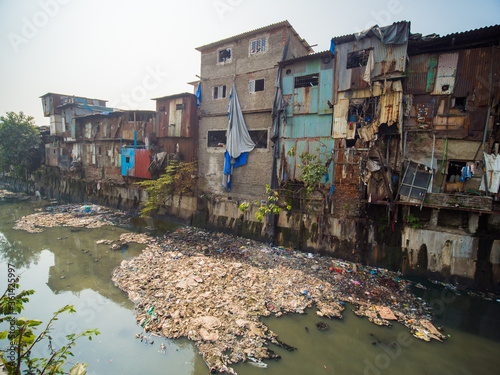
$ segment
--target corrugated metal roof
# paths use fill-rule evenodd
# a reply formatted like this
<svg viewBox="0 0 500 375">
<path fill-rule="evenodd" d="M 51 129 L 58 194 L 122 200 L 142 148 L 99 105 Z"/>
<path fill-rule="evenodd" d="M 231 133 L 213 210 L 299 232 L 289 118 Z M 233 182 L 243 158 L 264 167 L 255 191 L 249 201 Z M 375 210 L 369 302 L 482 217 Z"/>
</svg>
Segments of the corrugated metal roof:
<svg viewBox="0 0 500 375">
<path fill-rule="evenodd" d="M 278 64 L 283 66 L 285 65 L 289 65 L 294 63 L 311 59 L 319 58 L 327 56 L 333 58 L 334 56 L 330 50 L 325 50 L 327 51 L 323 51 L 303 56 L 286 60 L 284 61 L 279 62 Z"/>
<path fill-rule="evenodd" d="M 184 93 L 174 94 L 172 95 L 155 98 L 150 99 L 153 100 L 169 99 L 173 99 L 181 97 L 191 96 L 195 96 L 195 95 L 191 93 L 186 92 Z"/>
<path fill-rule="evenodd" d="M 92 100 L 96 100 L 106 102 L 108 102 L 108 100 L 99 99 L 95 98 L 91 98 L 80 96 L 64 94 L 60 94 L 49 92 L 45 94 L 39 97 L 39 98 L 43 98 L 50 95 L 54 95 L 67 97 L 82 98 Z"/>
<path fill-rule="evenodd" d="M 133 112 L 140 113 L 152 114 L 156 114 L 156 111 L 150 110 L 123 110 L 119 109 L 107 108 L 111 111 L 96 113 L 84 115 L 76 116 L 74 117 L 79 119 L 84 118 L 102 116 L 108 116 L 121 115 L 127 113 Z"/>
<path fill-rule="evenodd" d="M 500 40 L 500 25 L 494 25 L 462 32 L 453 33 L 440 37 L 427 38 L 417 34 L 412 34 L 410 37 L 408 51 L 409 49 L 409 54 L 425 53 L 434 50 L 457 49 L 472 46 L 477 47 L 481 47 Z"/>
<path fill-rule="evenodd" d="M 273 30 L 278 28 L 287 27 L 291 28 L 293 32 L 301 41 L 304 46 L 311 52 L 313 52 L 312 48 L 305 39 L 300 38 L 299 34 L 298 34 L 287 20 L 280 22 L 249 31 L 227 38 L 214 42 L 195 48 L 196 50 L 201 52 L 219 45 L 227 43 L 246 37 L 251 36 L 256 34 Z"/>
</svg>

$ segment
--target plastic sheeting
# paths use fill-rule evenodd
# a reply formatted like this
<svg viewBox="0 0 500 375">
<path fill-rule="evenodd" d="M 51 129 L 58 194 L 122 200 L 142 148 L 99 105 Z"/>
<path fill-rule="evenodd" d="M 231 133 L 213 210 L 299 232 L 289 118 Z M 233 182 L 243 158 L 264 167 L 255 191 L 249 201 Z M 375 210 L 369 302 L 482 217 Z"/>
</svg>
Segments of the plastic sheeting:
<svg viewBox="0 0 500 375">
<path fill-rule="evenodd" d="M 409 34 L 409 22 L 400 22 L 389 26 L 381 27 L 377 25 L 363 31 L 354 34 L 357 41 L 366 37 L 370 37 L 374 36 L 381 40 L 385 44 L 402 44 L 407 43 Z"/>
<path fill-rule="evenodd" d="M 236 91 L 235 83 L 234 82 L 230 93 L 229 110 L 229 120 L 227 134 L 227 138 L 224 171 L 222 185 L 228 193 L 231 189 L 231 182 L 232 170 L 235 168 L 246 164 L 247 153 L 254 149 L 255 145 L 250 136 L 246 126 Z"/>
<path fill-rule="evenodd" d="M 484 157 L 486 164 L 486 178 L 482 177 L 480 188 L 481 191 L 485 191 L 485 180 L 486 180 L 488 188 L 489 193 L 497 194 L 499 190 L 500 180 L 500 155 L 488 154 L 484 153 Z"/>
</svg>

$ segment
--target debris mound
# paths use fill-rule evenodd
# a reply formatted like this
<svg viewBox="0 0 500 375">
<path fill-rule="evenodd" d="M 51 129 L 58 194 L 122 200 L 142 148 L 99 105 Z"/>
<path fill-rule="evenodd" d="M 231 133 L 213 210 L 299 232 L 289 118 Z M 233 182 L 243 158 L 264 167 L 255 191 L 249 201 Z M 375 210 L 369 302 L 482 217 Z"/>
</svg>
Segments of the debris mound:
<svg viewBox="0 0 500 375">
<path fill-rule="evenodd" d="M 128 219 L 127 215 L 120 211 L 97 205 L 60 205 L 38 209 L 39 212 L 31 215 L 25 216 L 16 221 L 14 229 L 23 230 L 30 233 L 36 233 L 43 232 L 44 228 L 64 226 L 70 227 L 98 228 L 107 225 L 124 224 Z"/>
<path fill-rule="evenodd" d="M 112 279 L 118 287 L 128 293 L 129 298 L 136 303 L 137 321 L 146 331 L 172 338 L 187 337 L 194 342 L 210 370 L 214 372 L 236 373 L 230 366 L 239 362 L 256 360 L 259 364 L 262 360 L 280 358 L 267 347 L 271 342 L 289 350 L 294 348 L 279 340 L 276 334 L 263 324 L 259 318 L 273 314 L 277 317 L 291 313 L 303 313 L 315 304 L 319 316 L 341 319 L 345 303 L 353 304 L 356 315 L 367 318 L 377 325 L 391 325 L 390 320 L 394 320 L 408 327 L 416 337 L 426 340 L 444 338 L 426 317 L 429 307 L 410 292 L 411 282 L 401 279 L 398 274 L 382 269 L 369 267 L 340 260 L 268 245 L 226 234 L 187 227 L 156 239 L 147 237 L 148 245 L 141 255 L 131 260 L 126 260 L 114 271 Z M 321 321 L 319 329 L 329 325 Z"/>
</svg>

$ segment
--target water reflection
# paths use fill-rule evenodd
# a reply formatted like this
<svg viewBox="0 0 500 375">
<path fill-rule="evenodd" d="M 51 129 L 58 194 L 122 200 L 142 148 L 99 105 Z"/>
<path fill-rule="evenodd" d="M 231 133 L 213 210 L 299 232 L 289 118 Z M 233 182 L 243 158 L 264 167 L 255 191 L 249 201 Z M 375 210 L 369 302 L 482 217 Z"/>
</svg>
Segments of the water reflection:
<svg viewBox="0 0 500 375">
<path fill-rule="evenodd" d="M 64 227 L 50 228 L 41 233 L 32 234 L 12 229 L 15 219 L 33 212 L 34 207 L 30 202 L 11 205 L 2 205 L 0 211 L 0 269 L 6 269 L 8 262 L 14 263 L 21 280 L 21 289 L 34 289 L 35 293 L 25 307 L 23 315 L 48 321 L 56 310 L 67 304 L 74 305 L 77 314 L 61 316 L 52 335 L 54 344 L 62 345 L 65 341 L 65 335 L 95 327 L 102 333 L 92 341 L 80 340 L 73 351 L 78 361 L 89 363 L 88 374 L 126 374 L 145 372 L 152 375 L 165 373 L 165 367 L 171 374 L 206 374 L 207 370 L 192 342 L 185 340 L 169 340 L 152 336 L 153 345 L 142 342 L 134 337 L 142 330 L 137 324 L 133 305 L 124 293 L 114 286 L 110 279 L 112 271 L 122 260 L 139 255 L 144 245 L 132 244 L 125 250 L 116 252 L 111 250 L 108 245 L 99 245 L 95 242 L 101 239 L 118 240 L 124 229 L 108 226 L 96 229 L 77 229 Z M 33 354 L 37 356 L 47 355 L 47 346 L 42 343 Z M 7 280 L 1 277 L 0 288 L 5 289 Z M 160 342 L 166 346 L 166 353 L 160 353 Z"/>
</svg>

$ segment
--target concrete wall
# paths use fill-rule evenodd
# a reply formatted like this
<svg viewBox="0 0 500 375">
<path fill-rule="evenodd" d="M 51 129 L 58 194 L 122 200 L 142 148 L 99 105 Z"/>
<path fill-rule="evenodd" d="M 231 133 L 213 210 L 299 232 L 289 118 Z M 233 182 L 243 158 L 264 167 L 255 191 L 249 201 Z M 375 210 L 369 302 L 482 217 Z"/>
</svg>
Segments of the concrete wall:
<svg viewBox="0 0 500 375">
<path fill-rule="evenodd" d="M 456 276 L 460 278 L 468 279 L 471 283 L 474 279 L 476 269 L 475 262 L 477 258 L 478 244 L 478 239 L 467 234 L 462 234 L 443 231 L 420 229 L 406 227 L 402 233 L 402 240 L 403 248 L 408 251 L 408 258 L 410 267 L 417 267 L 420 250 L 427 251 L 427 271 L 433 273 L 438 273 L 444 276 L 452 277 Z"/>
<path fill-rule="evenodd" d="M 201 181 L 201 190 L 213 194 L 226 194 L 222 186 L 225 147 L 207 147 L 208 130 L 227 130 L 227 125 L 228 121 L 227 116 L 206 117 L 200 121 L 199 174 Z M 268 141 L 268 148 L 257 148 L 249 153 L 246 165 L 234 169 L 232 179 L 232 189 L 229 195 L 233 197 L 246 198 L 255 198 L 262 197 L 265 193 L 265 185 L 269 183 L 271 174 L 272 149 Z M 268 138 L 270 133 L 271 117 L 270 113 L 257 113 L 244 115 L 248 130 L 268 130 Z"/>
</svg>

